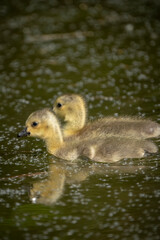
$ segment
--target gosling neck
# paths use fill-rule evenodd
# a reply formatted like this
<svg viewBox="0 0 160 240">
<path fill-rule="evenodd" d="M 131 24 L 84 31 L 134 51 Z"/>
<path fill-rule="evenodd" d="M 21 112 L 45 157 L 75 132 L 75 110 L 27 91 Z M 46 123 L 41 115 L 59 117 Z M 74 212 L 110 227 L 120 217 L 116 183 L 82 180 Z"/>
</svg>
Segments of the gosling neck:
<svg viewBox="0 0 160 240">
<path fill-rule="evenodd" d="M 49 153 L 54 154 L 63 144 L 63 138 L 62 133 L 60 129 L 59 123 L 52 122 L 52 128 L 50 128 L 48 134 L 45 138 L 45 142 L 47 149 Z"/>
<path fill-rule="evenodd" d="M 73 114 L 73 111 L 70 115 L 69 113 L 65 118 L 65 124 L 63 130 L 63 135 L 64 137 L 73 135 L 74 134 L 75 134 L 83 128 L 86 122 L 87 115 L 86 111 L 85 106 L 79 106 L 77 110 Z"/>
</svg>

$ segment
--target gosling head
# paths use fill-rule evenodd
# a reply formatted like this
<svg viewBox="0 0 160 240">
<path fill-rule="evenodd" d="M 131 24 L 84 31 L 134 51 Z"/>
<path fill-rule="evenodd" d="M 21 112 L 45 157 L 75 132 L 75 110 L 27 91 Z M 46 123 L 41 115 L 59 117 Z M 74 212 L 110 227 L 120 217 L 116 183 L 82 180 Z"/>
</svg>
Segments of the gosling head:
<svg viewBox="0 0 160 240">
<path fill-rule="evenodd" d="M 86 108 L 84 99 L 79 95 L 73 94 L 69 94 L 71 95 L 64 95 L 58 98 L 57 99 L 54 104 L 53 106 L 53 110 L 57 116 L 61 118 L 66 121 L 70 121 L 74 115 L 79 116 L 79 115 L 83 115 L 83 118 L 86 118 Z"/>
<path fill-rule="evenodd" d="M 17 136 L 19 137 L 26 136 L 37 137 L 45 140 L 55 133 L 57 130 L 58 129 L 59 131 L 59 125 L 57 120 L 53 112 L 49 109 L 43 109 L 32 113 L 28 118 L 25 125 L 26 125 L 25 129 L 20 132 Z"/>
</svg>

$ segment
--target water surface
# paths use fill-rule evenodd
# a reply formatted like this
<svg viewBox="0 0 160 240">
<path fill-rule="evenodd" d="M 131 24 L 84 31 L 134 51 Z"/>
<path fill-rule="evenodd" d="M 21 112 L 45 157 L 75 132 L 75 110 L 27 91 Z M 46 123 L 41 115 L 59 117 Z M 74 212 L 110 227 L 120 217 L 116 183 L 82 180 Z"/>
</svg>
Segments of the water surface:
<svg viewBox="0 0 160 240">
<path fill-rule="evenodd" d="M 160 80 L 160 45 L 160 30 L 159 13 L 160 7 L 158 1 L 119 1 L 79 1 L 75 4 L 71 1 L 49 1 L 48 3 L 41 1 L 2 3 L 0 12 L 1 16 L 0 30 L 1 34 L 0 45 L 0 68 L 1 122 L 0 177 L 1 187 L 0 191 L 1 213 L 0 219 L 1 239 L 52 239 L 56 240 L 61 239 L 137 239 L 159 240 L 160 218 L 160 188 L 159 153 L 147 157 L 143 159 L 125 159 L 116 164 L 103 164 L 80 160 L 72 164 L 57 160 L 48 154 L 42 141 L 35 139 L 16 139 L 17 132 L 23 128 L 26 119 L 31 112 L 44 107 L 51 107 L 55 99 L 62 94 L 69 93 L 75 93 L 82 94 L 86 99 L 89 110 L 89 119 L 110 115 L 114 116 L 129 115 L 147 117 L 160 123 Z M 44 197 L 38 196 L 39 188 L 42 192 Z M 153 141 L 159 146 L 159 139 Z M 35 195 L 38 202 L 34 203 Z"/>
</svg>

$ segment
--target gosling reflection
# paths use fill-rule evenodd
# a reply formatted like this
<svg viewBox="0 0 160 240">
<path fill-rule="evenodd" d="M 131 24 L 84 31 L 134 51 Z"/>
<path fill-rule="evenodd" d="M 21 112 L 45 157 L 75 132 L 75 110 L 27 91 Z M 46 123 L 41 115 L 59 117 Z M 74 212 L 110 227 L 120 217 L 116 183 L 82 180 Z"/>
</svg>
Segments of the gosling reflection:
<svg viewBox="0 0 160 240">
<path fill-rule="evenodd" d="M 49 205 L 55 203 L 61 196 L 62 195 L 65 183 L 66 175 L 64 169 L 60 167 L 57 165 L 51 165 L 49 169 L 49 174 L 47 179 L 39 181 L 33 184 L 33 186 L 30 192 L 30 198 L 33 204 L 34 203 L 39 203 Z"/>
<path fill-rule="evenodd" d="M 128 173 L 135 173 L 138 171 L 136 170 L 142 171 L 147 167 L 139 166 L 115 166 L 104 164 L 103 165 L 99 163 L 87 163 L 83 161 L 79 162 L 69 163 L 65 161 L 63 162 L 55 162 L 49 166 L 48 178 L 44 180 L 41 180 L 33 184 L 33 186 L 31 190 L 30 191 L 30 200 L 34 203 L 40 204 L 51 205 L 57 202 L 63 194 L 64 192 L 65 184 L 69 184 L 78 183 L 82 182 L 88 178 L 89 176 L 98 174 L 102 175 L 109 176 L 113 174 Z"/>
</svg>

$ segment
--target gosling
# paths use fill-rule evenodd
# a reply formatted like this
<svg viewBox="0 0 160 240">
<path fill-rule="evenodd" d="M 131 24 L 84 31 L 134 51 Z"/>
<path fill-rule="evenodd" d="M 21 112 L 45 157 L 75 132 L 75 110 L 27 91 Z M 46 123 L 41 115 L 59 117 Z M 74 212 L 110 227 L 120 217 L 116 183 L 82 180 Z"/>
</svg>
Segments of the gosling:
<svg viewBox="0 0 160 240">
<path fill-rule="evenodd" d="M 63 137 L 59 122 L 56 116 L 51 110 L 47 109 L 42 109 L 31 114 L 26 121 L 26 125 L 25 129 L 21 131 L 18 135 L 18 137 L 27 136 L 36 137 L 44 140 L 47 148 L 48 152 L 59 158 L 73 161 L 80 157 L 85 157 L 95 161 L 109 163 L 116 162 L 124 158 L 139 158 L 144 157 L 146 151 L 152 153 L 157 153 L 157 148 L 155 144 L 149 141 L 145 140 L 141 140 L 111 136 L 107 136 L 101 139 L 100 127 L 99 130 L 95 130 L 94 137 L 85 137 L 84 133 L 77 136 L 73 136 L 65 141 Z M 93 134 L 89 129 L 86 135 Z"/>
<path fill-rule="evenodd" d="M 73 94 L 69 95 L 64 95 L 60 97 L 56 100 L 54 104 L 53 109 L 56 115 L 64 121 L 64 125 L 62 129 L 64 137 L 69 137 L 78 134 L 90 137 L 94 137 L 98 131 L 101 136 L 111 135 L 114 136 L 121 136 L 128 138 L 133 137 L 131 138 L 143 139 L 157 137 L 160 135 L 160 124 L 157 123 L 150 120 L 133 117 L 121 117 L 117 118 L 113 117 L 107 117 L 96 120 L 92 122 L 87 123 L 87 109 L 85 100 L 80 95 Z M 88 130 L 88 135 L 87 133 Z"/>
</svg>

